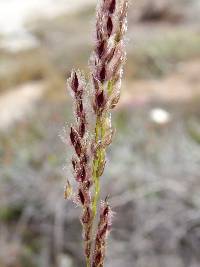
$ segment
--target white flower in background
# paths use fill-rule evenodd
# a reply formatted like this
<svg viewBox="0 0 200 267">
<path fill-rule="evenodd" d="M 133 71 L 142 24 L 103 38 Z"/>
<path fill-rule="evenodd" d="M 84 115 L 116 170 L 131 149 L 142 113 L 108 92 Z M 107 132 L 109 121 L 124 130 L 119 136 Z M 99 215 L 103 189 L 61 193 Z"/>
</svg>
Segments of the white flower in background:
<svg viewBox="0 0 200 267">
<path fill-rule="evenodd" d="M 151 121 L 157 124 L 164 125 L 162 124 L 166 124 L 171 120 L 171 116 L 169 112 L 161 108 L 155 108 L 150 111 L 150 117 Z"/>
</svg>

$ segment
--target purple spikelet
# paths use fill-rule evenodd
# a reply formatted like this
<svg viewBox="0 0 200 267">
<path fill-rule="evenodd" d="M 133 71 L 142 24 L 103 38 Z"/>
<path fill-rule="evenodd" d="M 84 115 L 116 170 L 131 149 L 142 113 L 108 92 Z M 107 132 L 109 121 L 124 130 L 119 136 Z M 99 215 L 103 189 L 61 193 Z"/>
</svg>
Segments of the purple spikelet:
<svg viewBox="0 0 200 267">
<path fill-rule="evenodd" d="M 112 212 L 110 207 L 107 201 L 101 203 L 100 212 L 100 218 L 98 226 L 98 228 L 95 240 L 95 245 L 93 258 L 92 267 L 98 267 L 103 266 L 105 257 L 106 243 L 106 239 L 110 230 L 112 221 Z"/>
</svg>

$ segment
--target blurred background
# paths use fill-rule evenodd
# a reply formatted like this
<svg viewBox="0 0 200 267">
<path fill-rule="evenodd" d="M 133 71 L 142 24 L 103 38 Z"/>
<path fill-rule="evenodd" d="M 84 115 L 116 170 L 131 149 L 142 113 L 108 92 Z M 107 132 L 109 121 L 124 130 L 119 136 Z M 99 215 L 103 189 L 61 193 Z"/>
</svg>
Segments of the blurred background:
<svg viewBox="0 0 200 267">
<path fill-rule="evenodd" d="M 115 212 L 113 226 L 108 246 L 107 267 L 200 267 L 200 90 L 200 0 L 130 0 L 129 28 L 127 39 L 128 59 L 125 70 L 121 101 L 113 117 L 114 125 L 117 131 L 112 147 L 108 152 L 107 168 L 102 181 L 105 194 L 109 192 L 112 205 Z M 69 94 L 66 89 L 66 81 L 72 67 L 79 67 L 88 73 L 87 64 L 93 42 L 94 26 L 95 0 L 0 0 L 0 267 L 73 267 L 84 266 L 81 243 L 81 228 L 78 218 L 80 210 L 63 199 L 63 189 L 66 179 L 66 162 L 70 156 L 70 152 L 59 139 L 65 122 L 71 120 L 72 115 Z"/>
</svg>

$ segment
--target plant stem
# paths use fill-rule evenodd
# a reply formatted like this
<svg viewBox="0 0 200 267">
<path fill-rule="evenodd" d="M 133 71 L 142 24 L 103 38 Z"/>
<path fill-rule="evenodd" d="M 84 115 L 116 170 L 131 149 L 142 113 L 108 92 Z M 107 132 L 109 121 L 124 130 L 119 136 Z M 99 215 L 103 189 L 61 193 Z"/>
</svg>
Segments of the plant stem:
<svg viewBox="0 0 200 267">
<path fill-rule="evenodd" d="M 95 188 L 94 191 L 94 196 L 92 210 L 93 208 L 93 216 L 94 220 L 97 212 L 97 204 L 99 200 L 100 192 L 100 182 L 99 180 L 100 178 L 98 174 L 98 170 L 99 164 L 101 160 L 102 156 L 101 153 L 102 155 L 101 149 L 98 149 L 96 152 L 96 154 L 93 163 L 93 180 Z M 97 146 L 100 140 L 102 133 L 102 118 L 101 116 L 97 116 L 96 122 L 95 133 L 95 142 Z"/>
<path fill-rule="evenodd" d="M 100 175 L 98 175 L 98 169 L 100 165 L 105 158 L 105 149 L 100 148 L 100 149 L 97 150 L 96 155 L 93 162 L 93 180 L 95 187 L 93 203 L 93 218 L 95 218 L 97 211 L 97 207 L 100 195 Z M 98 142 L 103 140 L 103 139 L 105 136 L 106 132 L 105 125 L 105 121 L 108 116 L 108 114 L 104 115 L 97 115 L 95 131 L 95 142 L 97 146 L 98 144 Z M 111 95 L 113 88 L 113 83 L 111 79 L 108 83 L 107 89 L 108 95 Z"/>
<path fill-rule="evenodd" d="M 86 267 L 91 267 L 90 262 L 90 258 L 86 258 Z"/>
</svg>

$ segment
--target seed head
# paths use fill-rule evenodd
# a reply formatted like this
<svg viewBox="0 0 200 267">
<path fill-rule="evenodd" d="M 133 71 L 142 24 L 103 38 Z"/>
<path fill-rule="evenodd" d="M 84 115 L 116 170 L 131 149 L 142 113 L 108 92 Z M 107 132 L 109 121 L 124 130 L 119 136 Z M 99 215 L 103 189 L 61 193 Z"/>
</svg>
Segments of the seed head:
<svg viewBox="0 0 200 267">
<path fill-rule="evenodd" d="M 121 79 L 123 70 L 123 66 L 126 56 L 125 52 L 124 37 L 127 27 L 127 14 L 128 0 L 98 0 L 99 4 L 97 10 L 96 22 L 95 45 L 91 58 L 91 72 L 92 82 L 87 84 L 92 86 L 87 86 L 83 74 L 79 71 L 72 71 L 71 76 L 68 83 L 71 89 L 74 103 L 74 109 L 75 123 L 70 129 L 69 137 L 74 150 L 74 155 L 72 159 L 73 174 L 77 183 L 77 190 L 75 195 L 78 203 L 82 209 L 82 214 L 80 218 L 82 224 L 83 230 L 84 249 L 87 265 L 91 267 L 104 267 L 106 241 L 111 225 L 112 212 L 107 200 L 100 202 L 100 190 L 99 181 L 104 171 L 106 160 L 106 150 L 112 141 L 113 133 L 111 122 L 111 109 L 115 107 L 119 101 L 120 95 Z M 89 116 L 88 109 L 85 104 L 88 102 L 89 95 L 86 90 L 92 87 L 92 102 L 96 125 L 93 125 L 92 121 L 88 120 Z M 65 198 L 68 198 L 73 192 L 68 180 L 65 190 Z M 94 131 L 90 133 L 92 127 Z"/>
</svg>

